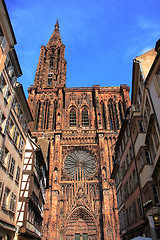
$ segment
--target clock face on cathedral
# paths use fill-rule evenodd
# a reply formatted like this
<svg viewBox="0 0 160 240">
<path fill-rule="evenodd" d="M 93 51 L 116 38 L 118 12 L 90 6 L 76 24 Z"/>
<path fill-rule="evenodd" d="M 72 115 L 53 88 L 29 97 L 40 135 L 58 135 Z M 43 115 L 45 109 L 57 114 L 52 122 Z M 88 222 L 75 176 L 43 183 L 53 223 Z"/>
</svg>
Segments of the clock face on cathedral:
<svg viewBox="0 0 160 240">
<path fill-rule="evenodd" d="M 96 161 L 94 157 L 88 152 L 83 150 L 76 150 L 74 151 L 69 153 L 65 160 L 64 164 L 64 168 L 68 176 L 72 178 L 72 179 L 76 178 L 77 180 L 81 180 L 85 178 L 87 178 L 94 174 L 96 170 Z"/>
</svg>

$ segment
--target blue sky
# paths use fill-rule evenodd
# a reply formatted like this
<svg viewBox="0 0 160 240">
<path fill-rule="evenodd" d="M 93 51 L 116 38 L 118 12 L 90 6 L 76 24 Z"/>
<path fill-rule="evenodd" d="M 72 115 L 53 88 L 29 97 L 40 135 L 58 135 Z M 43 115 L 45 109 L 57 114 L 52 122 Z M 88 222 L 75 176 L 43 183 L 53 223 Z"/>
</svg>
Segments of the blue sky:
<svg viewBox="0 0 160 240">
<path fill-rule="evenodd" d="M 6 4 L 17 41 L 16 50 L 22 70 L 23 76 L 17 80 L 22 83 L 27 97 L 27 88 L 31 85 L 33 85 L 35 73 L 38 61 L 41 45 L 46 45 L 53 31 L 57 18 L 59 19 L 61 38 L 66 47 L 65 57 L 67 61 L 67 87 L 83 87 L 92 86 L 96 84 L 103 86 L 118 86 L 121 84 L 127 84 L 131 87 L 132 75 L 132 63 L 134 58 L 155 47 L 155 43 L 160 37 L 160 17 L 159 10 L 160 4 L 159 0 L 120 0 L 49 0 L 6 0 Z"/>
</svg>

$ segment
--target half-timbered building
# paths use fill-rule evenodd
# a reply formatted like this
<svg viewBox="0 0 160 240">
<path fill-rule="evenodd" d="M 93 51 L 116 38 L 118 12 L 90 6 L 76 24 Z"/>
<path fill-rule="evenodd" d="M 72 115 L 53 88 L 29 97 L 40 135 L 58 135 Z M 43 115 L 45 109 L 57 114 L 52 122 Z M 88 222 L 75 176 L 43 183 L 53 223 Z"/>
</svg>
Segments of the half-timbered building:
<svg viewBox="0 0 160 240">
<path fill-rule="evenodd" d="M 42 224 L 43 216 L 43 211 L 45 200 L 45 191 L 47 184 L 47 163 L 45 157 L 46 155 L 42 153 L 40 146 L 32 139 L 28 136 L 25 149 L 25 153 L 24 160 L 22 176 L 18 206 L 17 215 L 17 225 L 18 229 L 17 233 L 18 239 L 41 239 Z M 42 139 L 44 145 L 48 146 L 47 141 Z"/>
</svg>

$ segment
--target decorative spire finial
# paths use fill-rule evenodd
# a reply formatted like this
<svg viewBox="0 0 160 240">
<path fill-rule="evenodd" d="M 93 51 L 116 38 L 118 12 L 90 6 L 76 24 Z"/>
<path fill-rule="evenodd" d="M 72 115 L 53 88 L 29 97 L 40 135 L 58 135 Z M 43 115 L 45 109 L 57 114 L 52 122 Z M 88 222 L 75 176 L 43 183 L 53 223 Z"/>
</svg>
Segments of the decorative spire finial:
<svg viewBox="0 0 160 240">
<path fill-rule="evenodd" d="M 58 30 L 59 28 L 59 22 L 57 18 L 57 21 L 55 25 L 55 30 Z"/>
</svg>

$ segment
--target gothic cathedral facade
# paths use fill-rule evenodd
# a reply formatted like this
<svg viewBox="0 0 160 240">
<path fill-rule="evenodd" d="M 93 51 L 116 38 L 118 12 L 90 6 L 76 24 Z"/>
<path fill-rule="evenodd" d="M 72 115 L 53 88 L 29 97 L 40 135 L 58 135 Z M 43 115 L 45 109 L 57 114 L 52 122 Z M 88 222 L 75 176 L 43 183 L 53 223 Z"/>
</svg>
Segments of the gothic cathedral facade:
<svg viewBox="0 0 160 240">
<path fill-rule="evenodd" d="M 43 239 L 46 240 L 100 240 L 119 240 L 119 226 L 114 182 L 110 178 L 113 166 L 113 156 L 116 139 L 123 120 L 126 108 L 130 105 L 129 88 L 126 84 L 119 87 L 102 87 L 95 85 L 92 87 L 70 88 L 66 88 L 66 67 L 67 63 L 64 56 L 65 52 L 65 47 L 62 43 L 59 31 L 59 25 L 57 20 L 54 31 L 46 47 L 42 46 L 35 76 L 34 85 L 30 86 L 28 102 L 35 121 L 29 126 L 33 137 L 49 139 L 49 151 L 48 155 L 49 163 L 49 186 L 46 192 L 45 204 L 43 218 Z"/>
</svg>

